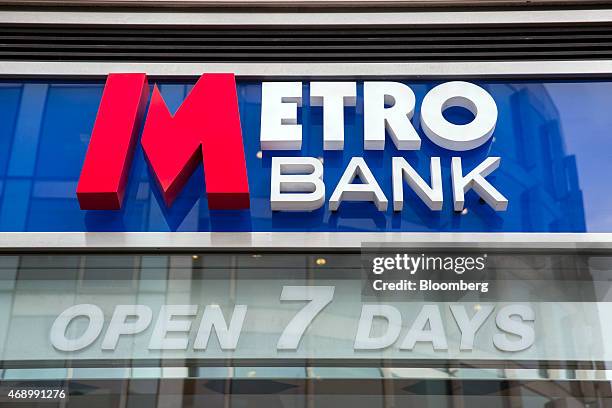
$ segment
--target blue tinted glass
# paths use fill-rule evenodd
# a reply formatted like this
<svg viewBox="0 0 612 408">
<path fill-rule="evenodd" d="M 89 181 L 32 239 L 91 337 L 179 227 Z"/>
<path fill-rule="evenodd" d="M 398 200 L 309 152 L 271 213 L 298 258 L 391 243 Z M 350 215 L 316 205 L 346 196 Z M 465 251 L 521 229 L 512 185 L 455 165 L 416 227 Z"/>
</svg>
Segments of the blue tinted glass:
<svg viewBox="0 0 612 408">
<path fill-rule="evenodd" d="M 0 184 L 2 191 L 0 206 L 0 230 L 7 231 L 423 231 L 612 232 L 612 202 L 607 193 L 612 166 L 612 117 L 603 110 L 612 103 L 612 82 L 603 81 L 523 82 L 477 82 L 495 98 L 500 113 L 493 139 L 474 151 L 453 153 L 435 146 L 420 130 L 419 107 L 425 93 L 439 83 L 405 81 L 416 93 L 417 106 L 412 122 L 423 139 L 420 151 L 398 151 L 389 138 L 384 151 L 363 151 L 363 102 L 362 83 L 358 84 L 357 106 L 345 108 L 345 149 L 341 151 L 322 151 L 322 107 L 309 107 L 309 89 L 305 82 L 299 118 L 303 131 L 302 152 L 260 152 L 259 142 L 261 83 L 238 82 L 238 93 L 251 196 L 251 209 L 240 211 L 209 211 L 205 195 L 203 168 L 199 166 L 171 208 L 165 207 L 139 144 L 136 150 L 123 208 L 119 211 L 81 211 L 75 191 L 103 89 L 103 82 L 22 81 L 0 83 Z M 402 155 L 428 181 L 431 156 L 442 157 L 445 206 L 441 212 L 431 212 L 409 188 L 405 187 L 403 212 L 393 212 L 392 204 L 386 212 L 380 212 L 370 203 L 343 203 L 337 212 L 330 212 L 327 206 L 311 213 L 272 213 L 269 202 L 271 157 L 277 155 L 301 155 L 321 158 L 324 162 L 326 195 L 330 197 L 347 164 L 354 155 L 364 157 L 388 198 L 392 202 L 391 177 L 391 158 Z M 450 164 L 452 155 L 461 156 L 465 174 L 488 156 L 501 156 L 501 166 L 487 179 L 510 200 L 507 212 L 495 212 L 472 191 L 466 194 L 466 213 L 455 213 L 452 208 Z M 157 83 L 170 110 L 175 111 L 193 86 L 194 82 Z M 470 113 L 451 110 L 446 116 L 457 124 L 471 121 Z"/>
</svg>

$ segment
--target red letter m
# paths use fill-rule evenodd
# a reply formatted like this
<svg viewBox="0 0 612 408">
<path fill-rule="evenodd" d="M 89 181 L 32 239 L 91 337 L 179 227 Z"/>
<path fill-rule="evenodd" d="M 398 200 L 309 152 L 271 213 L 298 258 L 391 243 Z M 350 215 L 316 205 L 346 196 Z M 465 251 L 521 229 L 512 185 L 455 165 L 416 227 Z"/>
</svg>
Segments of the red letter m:
<svg viewBox="0 0 612 408">
<path fill-rule="evenodd" d="M 154 87 L 142 135 L 142 147 L 167 206 L 171 205 L 201 160 L 203 161 L 207 197 L 210 209 L 241 209 L 249 207 L 249 192 L 235 81 L 233 74 L 206 74 L 201 77 L 173 117 L 169 111 L 157 87 Z M 146 106 L 149 90 L 146 74 L 110 74 L 107 80 L 77 189 L 77 194 L 81 209 L 102 210 L 119 209 L 122 204 L 134 148 Z"/>
</svg>

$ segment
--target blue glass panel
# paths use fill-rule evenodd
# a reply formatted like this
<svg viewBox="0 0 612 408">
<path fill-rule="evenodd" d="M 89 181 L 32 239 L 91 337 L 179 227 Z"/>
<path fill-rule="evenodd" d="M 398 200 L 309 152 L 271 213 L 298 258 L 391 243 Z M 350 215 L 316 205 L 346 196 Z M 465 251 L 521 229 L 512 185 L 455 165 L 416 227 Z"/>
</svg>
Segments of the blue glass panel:
<svg viewBox="0 0 612 408">
<path fill-rule="evenodd" d="M 498 124 L 492 140 L 474 151 L 457 154 L 437 147 L 422 134 L 419 122 L 419 108 L 424 94 L 440 82 L 405 81 L 415 92 L 418 105 L 412 122 L 422 136 L 422 149 L 414 152 L 398 151 L 389 138 L 384 151 L 363 151 L 363 132 L 362 83 L 358 84 L 357 107 L 345 109 L 345 150 L 324 152 L 322 148 L 322 108 L 308 106 L 309 92 L 306 82 L 303 91 L 304 106 L 300 109 L 299 120 L 303 127 L 303 147 L 301 152 L 259 152 L 259 141 L 261 84 L 256 82 L 238 82 L 238 93 L 251 196 L 251 209 L 240 211 L 208 211 L 202 166 L 198 167 L 172 207 L 166 209 L 140 147 L 136 150 L 123 209 L 119 211 L 83 211 L 79 209 L 75 191 L 104 85 L 102 81 L 75 82 L 71 81 L 5 81 L 0 84 L 0 183 L 2 190 L 0 209 L 0 231 L 415 231 L 612 232 L 612 200 L 608 194 L 609 176 L 612 172 L 612 116 L 604 111 L 612 104 L 612 81 L 517 81 L 513 82 L 481 81 L 476 82 L 493 95 L 499 110 Z M 324 161 L 326 192 L 328 199 L 350 159 L 355 156 L 363 156 L 391 202 L 391 157 L 402 156 L 428 181 L 430 156 L 442 157 L 445 202 L 442 212 L 432 212 L 406 187 L 403 212 L 380 212 L 370 203 L 343 203 L 339 211 L 332 213 L 325 207 L 311 213 L 272 213 L 269 202 L 271 158 L 275 155 L 298 155 L 319 157 Z M 461 155 L 465 173 L 489 156 L 501 156 L 501 166 L 487 179 L 510 200 L 507 212 L 495 212 L 472 191 L 466 195 L 467 213 L 453 212 L 450 172 L 450 157 Z M 176 111 L 196 80 L 189 82 L 157 82 L 171 111 Z M 444 114 L 456 124 L 471 121 L 471 115 L 460 109 L 450 109 Z"/>
</svg>

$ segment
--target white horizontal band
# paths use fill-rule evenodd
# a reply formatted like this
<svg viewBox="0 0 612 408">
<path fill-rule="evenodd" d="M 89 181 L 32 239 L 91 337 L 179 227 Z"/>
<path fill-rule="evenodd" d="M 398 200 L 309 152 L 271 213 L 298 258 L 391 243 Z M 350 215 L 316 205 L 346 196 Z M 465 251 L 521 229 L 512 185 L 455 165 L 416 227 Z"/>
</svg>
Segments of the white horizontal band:
<svg viewBox="0 0 612 408">
<path fill-rule="evenodd" d="M 124 62 L 90 62 L 0 61 L 0 76 L 33 76 L 38 77 L 55 76 L 102 77 L 112 72 L 117 73 L 143 72 L 153 76 L 198 76 L 203 73 L 232 72 L 238 76 L 263 78 L 272 77 L 297 77 L 302 78 L 315 77 L 354 78 L 380 76 L 387 78 L 432 78 L 501 77 L 505 78 L 526 77 L 558 77 L 612 75 L 612 60 L 582 61 L 561 61 L 507 61 L 400 63 L 226 63 Z"/>
<path fill-rule="evenodd" d="M 233 232 L 229 233 L 215 232 L 99 232 L 82 233 L 74 232 L 11 232 L 0 234 L 0 251 L 23 250 L 98 250 L 104 249 L 119 250 L 224 250 L 247 249 L 282 250 L 286 249 L 299 250 L 333 249 L 338 250 L 359 250 L 365 243 L 384 243 L 408 248 L 413 247 L 505 248 L 544 249 L 612 249 L 612 234 L 582 233 L 412 233 L 328 232 Z"/>
<path fill-rule="evenodd" d="M 31 11 L 13 10 L 0 12 L 0 24 L 75 24 L 98 25 L 171 25 L 230 26 L 252 25 L 283 26 L 366 25 L 410 25 L 489 24 L 493 25 L 531 23 L 543 24 L 562 23 L 600 23 L 612 21 L 612 10 L 563 10 L 472 11 L 456 11 L 364 12 L 302 12 L 298 13 L 276 12 L 172 12 L 104 11 Z"/>
<path fill-rule="evenodd" d="M 518 5 L 553 5 L 562 2 L 568 5 L 579 5 L 583 0 L 87 0 L 88 5 L 103 6 L 129 6 L 152 7 L 157 6 L 170 7 L 236 7 L 273 6 L 280 7 L 311 6 L 322 7 L 359 6 L 380 7 L 393 6 L 416 7 L 447 6 L 492 6 L 497 5 L 501 6 Z M 73 5 L 83 6 L 83 0 L 3 0 L 1 4 L 12 5 L 62 6 Z M 605 4 L 606 0 L 590 0 L 590 4 L 599 3 Z"/>
</svg>

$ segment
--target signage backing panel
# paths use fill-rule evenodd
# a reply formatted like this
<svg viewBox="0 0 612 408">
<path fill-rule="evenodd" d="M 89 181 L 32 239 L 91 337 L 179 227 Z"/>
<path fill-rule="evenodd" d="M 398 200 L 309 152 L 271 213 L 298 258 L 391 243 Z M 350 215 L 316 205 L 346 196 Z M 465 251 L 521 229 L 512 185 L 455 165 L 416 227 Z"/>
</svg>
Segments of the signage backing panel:
<svg viewBox="0 0 612 408">
<path fill-rule="evenodd" d="M 604 110 L 612 101 L 612 81 L 474 81 L 494 98 L 498 112 L 497 124 L 491 140 L 478 148 L 462 152 L 453 152 L 439 147 L 429 140 L 420 127 L 420 107 L 426 93 L 442 82 L 402 81 L 414 91 L 416 102 L 412 122 L 421 139 L 420 150 L 398 151 L 388 135 L 383 151 L 364 150 L 363 81 L 357 81 L 356 104 L 344 108 L 344 149 L 332 151 L 323 149 L 323 109 L 319 106 L 311 106 L 308 82 L 304 81 L 302 89 L 303 104 L 298 110 L 298 121 L 302 126 L 302 145 L 299 151 L 261 150 L 260 141 L 262 83 L 253 81 L 237 81 L 238 103 L 250 193 L 250 208 L 239 210 L 210 210 L 205 196 L 204 177 L 201 163 L 195 170 L 169 208 L 165 202 L 138 142 L 128 177 L 122 209 L 115 211 L 81 210 L 75 193 L 104 87 L 103 81 L 57 81 L 2 81 L 0 88 L 0 179 L 2 187 L 0 201 L 0 231 L 46 231 L 63 232 L 124 231 L 145 232 L 149 231 L 336 232 L 612 232 L 612 222 L 608 217 L 612 202 L 607 200 L 608 174 L 612 174 L 612 140 L 609 136 L 612 119 Z M 363 157 L 387 198 L 392 202 L 392 157 L 402 157 L 428 182 L 431 157 L 439 157 L 442 169 L 443 205 L 440 211 L 431 211 L 408 186 L 404 184 L 404 203 L 402 211 L 394 211 L 392 204 L 382 212 L 371 202 L 343 202 L 337 211 L 330 211 L 328 201 L 352 157 Z M 272 211 L 270 200 L 272 158 L 277 156 L 313 157 L 322 160 L 327 197 L 322 208 L 309 212 Z M 450 158 L 460 156 L 465 174 L 488 157 L 501 157 L 500 166 L 486 179 L 508 199 L 507 211 L 494 211 L 472 191 L 466 192 L 464 212 L 453 209 Z M 149 81 L 150 86 L 157 85 L 170 111 L 175 112 L 195 85 L 194 81 Z M 450 120 L 469 123 L 470 117 L 462 109 L 446 112 Z"/>
</svg>

